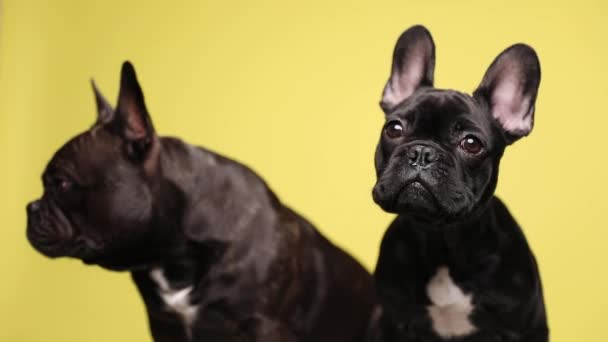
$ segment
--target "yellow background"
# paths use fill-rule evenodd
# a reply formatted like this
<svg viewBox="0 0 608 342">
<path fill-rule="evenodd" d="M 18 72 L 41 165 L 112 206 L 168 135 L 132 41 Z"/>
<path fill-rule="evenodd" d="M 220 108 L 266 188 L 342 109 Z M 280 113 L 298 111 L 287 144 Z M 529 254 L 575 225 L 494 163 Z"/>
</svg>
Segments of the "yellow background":
<svg viewBox="0 0 608 342">
<path fill-rule="evenodd" d="M 285 202 L 312 220 L 324 233 L 358 257 L 370 270 L 374 267 L 380 238 L 391 217 L 374 205 L 370 193 L 374 181 L 373 152 L 384 117 L 377 104 L 390 67 L 392 49 L 399 34 L 412 24 L 423 23 L 432 31 L 437 47 L 436 86 L 472 91 L 494 57 L 508 45 L 521 41 L 531 44 L 539 54 L 543 71 L 533 134 L 507 150 L 503 160 L 498 191 L 524 228 L 541 266 L 553 341 L 607 341 L 608 297 L 606 262 L 608 258 L 606 214 L 608 114 L 605 109 L 608 96 L 608 3 L 604 1 L 544 2 L 432 1 L 143 1 L 16 0 L 3 2 L 0 41 L 0 341 L 149 341 L 149 335 L 142 303 L 126 273 L 114 273 L 71 260 L 49 260 L 34 252 L 25 239 L 25 203 L 41 194 L 40 173 L 53 152 L 68 139 L 94 122 L 94 100 L 88 81 L 93 76 L 109 99 L 116 99 L 120 63 L 127 58 L 135 63 L 156 126 L 161 134 L 174 134 L 241 160 L 260 172 Z"/>
</svg>

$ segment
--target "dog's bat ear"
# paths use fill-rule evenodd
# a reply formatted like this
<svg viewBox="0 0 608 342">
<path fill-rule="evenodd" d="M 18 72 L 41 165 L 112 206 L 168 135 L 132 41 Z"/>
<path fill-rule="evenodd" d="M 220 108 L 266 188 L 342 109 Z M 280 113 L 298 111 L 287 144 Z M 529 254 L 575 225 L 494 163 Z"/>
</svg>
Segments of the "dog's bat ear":
<svg viewBox="0 0 608 342">
<path fill-rule="evenodd" d="M 143 93 L 137 79 L 134 67 L 128 60 L 122 64 L 120 87 L 116 112 L 117 126 L 121 134 L 127 141 L 132 142 L 136 152 L 145 153 L 154 139 L 155 133 L 152 122 L 145 105 Z"/>
<path fill-rule="evenodd" d="M 535 103 L 541 76 L 540 62 L 536 53 L 530 46 L 523 44 L 515 44 L 498 55 L 486 72 L 479 86 L 475 91 L 473 96 L 480 101 L 488 105 L 490 112 L 503 129 L 508 144 L 512 143 L 518 139 L 529 134 L 533 128 L 534 120 Z"/>
<path fill-rule="evenodd" d="M 389 112 L 402 102 L 409 97 L 420 87 L 433 85 L 435 58 L 435 46 L 430 32 L 423 26 L 419 25 L 410 28 L 401 34 L 394 49 L 391 73 L 383 92 L 382 99 L 380 103 L 381 107 L 385 113 Z"/>
<path fill-rule="evenodd" d="M 114 110 L 112 107 L 99 90 L 94 80 L 91 78 L 91 83 L 95 96 L 97 111 L 97 119 L 95 125 L 103 125 L 108 123 L 113 120 L 114 114 Z"/>
</svg>

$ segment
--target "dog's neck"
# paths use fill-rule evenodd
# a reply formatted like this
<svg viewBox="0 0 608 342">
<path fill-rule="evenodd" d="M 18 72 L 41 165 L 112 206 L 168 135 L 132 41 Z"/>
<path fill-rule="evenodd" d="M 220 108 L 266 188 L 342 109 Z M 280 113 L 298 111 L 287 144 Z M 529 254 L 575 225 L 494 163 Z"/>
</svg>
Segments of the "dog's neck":
<svg viewBox="0 0 608 342">
<path fill-rule="evenodd" d="M 240 164 L 207 150 L 185 143 L 179 139 L 164 137 L 159 139 L 160 147 L 158 167 L 158 174 L 154 182 L 155 214 L 151 222 L 153 245 L 158 245 L 165 253 L 160 256 L 163 263 L 170 264 L 190 258 L 197 260 L 215 258 L 229 247 L 245 244 L 249 245 L 261 239 L 270 238 L 276 217 L 277 207 L 281 205 L 262 180 L 250 170 Z M 256 229 L 247 229 L 252 224 L 256 224 Z"/>
<path fill-rule="evenodd" d="M 157 268 L 167 268 L 167 273 L 171 281 L 182 282 L 173 275 L 171 270 L 175 269 L 187 275 L 193 272 L 183 272 L 195 260 L 200 260 L 207 257 L 199 255 L 208 251 L 215 253 L 216 248 L 208 247 L 215 242 L 194 244 L 186 235 L 184 229 L 184 217 L 187 213 L 188 204 L 196 201 L 195 196 L 199 196 L 210 189 L 201 189 L 205 184 L 199 180 L 215 168 L 213 157 L 209 154 L 209 163 L 194 162 L 191 154 L 200 154 L 193 147 L 175 139 L 160 138 L 156 141 L 157 159 L 149 164 L 156 164 L 154 173 L 150 180 L 150 188 L 153 200 L 152 213 L 145 235 L 139 236 L 135 244 L 131 243 L 127 246 L 112 251 L 100 260 L 95 260 L 100 266 L 113 270 L 146 271 Z"/>
<path fill-rule="evenodd" d="M 458 233 L 457 232 L 474 230 L 480 232 L 494 220 L 494 205 L 501 201 L 494 196 L 492 192 L 488 192 L 490 193 L 475 206 L 475 210 L 457 215 L 443 215 L 440 213 L 427 213 L 421 214 L 409 212 L 405 212 L 397 213 L 399 220 L 412 229 L 418 230 L 422 232 L 440 232 L 448 234 Z"/>
<path fill-rule="evenodd" d="M 440 264 L 449 261 L 458 264 L 465 264 L 471 260 L 470 255 L 490 255 L 497 251 L 505 240 L 497 220 L 498 216 L 503 215 L 504 206 L 497 197 L 492 197 L 486 207 L 481 211 L 467 220 L 449 224 L 426 222 L 406 214 L 400 214 L 395 221 L 395 228 L 404 232 L 406 239 L 415 240 L 421 246 L 425 246 L 425 254 L 428 253 L 430 258 Z"/>
</svg>

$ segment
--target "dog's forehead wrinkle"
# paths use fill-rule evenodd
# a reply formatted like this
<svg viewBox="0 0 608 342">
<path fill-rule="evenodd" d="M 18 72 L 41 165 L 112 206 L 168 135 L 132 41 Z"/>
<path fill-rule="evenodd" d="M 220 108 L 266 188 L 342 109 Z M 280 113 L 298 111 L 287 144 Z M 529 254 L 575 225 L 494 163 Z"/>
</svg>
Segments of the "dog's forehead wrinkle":
<svg viewBox="0 0 608 342">
<path fill-rule="evenodd" d="M 112 170 L 118 169 L 123 163 L 121 163 L 122 145 L 116 143 L 115 138 L 105 131 L 98 131 L 94 134 L 90 129 L 75 136 L 58 149 L 47 166 L 43 174 L 43 179 L 49 179 L 53 177 L 66 177 L 81 184 L 88 184 L 95 181 L 96 178 L 108 176 L 109 172 L 104 176 L 97 172 L 99 166 L 108 164 L 111 160 Z"/>
<path fill-rule="evenodd" d="M 54 177 L 61 176 L 73 177 L 76 173 L 77 167 L 72 159 L 65 155 L 57 154 L 53 158 L 49 163 L 43 174 L 43 179 L 45 178 L 48 180 Z"/>
<path fill-rule="evenodd" d="M 412 98 L 402 104 L 392 113 L 387 117 L 397 117 L 411 119 L 415 117 L 417 119 L 442 119 L 447 117 L 478 112 L 474 100 L 468 95 L 456 91 L 448 90 L 441 90 L 433 89 L 421 92 Z"/>
</svg>

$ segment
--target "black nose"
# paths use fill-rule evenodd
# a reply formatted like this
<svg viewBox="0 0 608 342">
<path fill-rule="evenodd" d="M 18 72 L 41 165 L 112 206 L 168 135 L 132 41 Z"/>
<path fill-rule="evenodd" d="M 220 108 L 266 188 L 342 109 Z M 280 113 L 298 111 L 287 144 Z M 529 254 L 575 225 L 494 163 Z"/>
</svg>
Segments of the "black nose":
<svg viewBox="0 0 608 342">
<path fill-rule="evenodd" d="M 438 160 L 438 154 L 436 149 L 430 146 L 426 145 L 422 145 L 418 144 L 410 147 L 407 152 L 407 156 L 409 160 L 409 164 L 412 166 L 417 166 L 421 167 L 429 165 L 433 163 Z"/>
<path fill-rule="evenodd" d="M 31 214 L 38 211 L 40 208 L 40 200 L 35 200 L 37 201 L 33 201 L 28 204 L 26 209 L 28 214 Z"/>
</svg>

